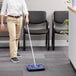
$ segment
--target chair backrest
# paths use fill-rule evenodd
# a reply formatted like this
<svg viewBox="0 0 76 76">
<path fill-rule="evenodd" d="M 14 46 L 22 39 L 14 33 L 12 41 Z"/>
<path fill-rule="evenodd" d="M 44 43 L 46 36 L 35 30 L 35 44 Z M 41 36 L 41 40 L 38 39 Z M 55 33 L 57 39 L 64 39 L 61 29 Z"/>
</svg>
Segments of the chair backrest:
<svg viewBox="0 0 76 76">
<path fill-rule="evenodd" d="M 68 11 L 54 11 L 54 21 L 57 23 L 62 23 L 66 20 L 64 19 L 68 19 Z"/>
<path fill-rule="evenodd" d="M 29 15 L 30 23 L 39 24 L 37 23 L 42 23 L 46 21 L 46 12 L 44 11 L 29 11 Z"/>
</svg>

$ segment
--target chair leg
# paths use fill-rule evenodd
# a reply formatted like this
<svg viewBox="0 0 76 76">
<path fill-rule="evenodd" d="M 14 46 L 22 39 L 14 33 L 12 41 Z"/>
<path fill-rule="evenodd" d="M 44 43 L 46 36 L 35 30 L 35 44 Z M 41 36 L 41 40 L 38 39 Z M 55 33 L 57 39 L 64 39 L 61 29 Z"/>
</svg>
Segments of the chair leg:
<svg viewBox="0 0 76 76">
<path fill-rule="evenodd" d="M 25 52 L 25 33 L 23 31 L 23 49 Z"/>
<path fill-rule="evenodd" d="M 50 31 L 48 29 L 47 41 L 47 48 L 49 51 L 50 47 Z"/>
<path fill-rule="evenodd" d="M 47 33 L 46 35 L 46 49 L 47 47 Z"/>
<path fill-rule="evenodd" d="M 52 33 L 52 50 L 55 50 L 55 33 L 53 28 Z"/>
<path fill-rule="evenodd" d="M 49 30 L 48 33 L 46 35 L 46 47 L 48 51 L 50 47 L 49 43 L 50 41 L 50 39 Z"/>
</svg>

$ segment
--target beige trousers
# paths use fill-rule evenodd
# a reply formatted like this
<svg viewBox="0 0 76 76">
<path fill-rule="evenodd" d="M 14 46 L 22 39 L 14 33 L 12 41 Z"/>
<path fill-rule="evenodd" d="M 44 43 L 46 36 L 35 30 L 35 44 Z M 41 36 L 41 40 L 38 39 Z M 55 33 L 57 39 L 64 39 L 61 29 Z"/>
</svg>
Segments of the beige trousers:
<svg viewBox="0 0 76 76">
<path fill-rule="evenodd" d="M 17 57 L 18 44 L 20 36 L 22 26 L 22 22 L 23 18 L 21 17 L 17 18 L 9 17 L 8 15 L 7 20 L 7 26 L 9 34 L 9 38 L 10 38 L 9 42 L 10 50 L 10 56 L 11 58 L 16 57 Z"/>
</svg>

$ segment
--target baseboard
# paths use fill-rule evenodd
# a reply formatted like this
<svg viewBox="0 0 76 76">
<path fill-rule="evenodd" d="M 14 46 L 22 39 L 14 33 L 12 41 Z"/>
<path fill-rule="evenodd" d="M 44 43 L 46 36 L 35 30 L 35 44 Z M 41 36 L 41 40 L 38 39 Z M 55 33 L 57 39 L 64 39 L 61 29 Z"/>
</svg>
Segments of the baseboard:
<svg viewBox="0 0 76 76">
<path fill-rule="evenodd" d="M 71 61 L 70 59 L 70 63 L 74 71 L 76 72 L 76 70 L 72 62 Z"/>
<path fill-rule="evenodd" d="M 68 40 L 56 40 L 55 42 L 55 46 L 68 46 L 69 44 L 70 43 L 66 41 Z M 32 40 L 33 47 L 34 46 L 45 46 L 45 40 Z M 0 47 L 3 46 L 7 46 L 7 45 L 9 41 L 0 41 Z M 30 46 L 29 40 L 26 41 L 26 46 Z M 20 40 L 20 46 L 23 46 L 22 40 Z M 51 45 L 51 39 L 50 41 L 50 47 Z"/>
</svg>

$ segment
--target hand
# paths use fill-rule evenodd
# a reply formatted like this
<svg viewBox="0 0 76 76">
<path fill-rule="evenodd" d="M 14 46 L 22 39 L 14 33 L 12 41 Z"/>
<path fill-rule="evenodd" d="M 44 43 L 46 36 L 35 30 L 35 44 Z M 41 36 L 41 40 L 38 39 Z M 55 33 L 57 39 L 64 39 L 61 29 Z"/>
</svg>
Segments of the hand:
<svg viewBox="0 0 76 76">
<path fill-rule="evenodd" d="M 3 30 L 4 32 L 5 28 L 4 23 L 3 25 L 2 23 L 0 27 L 2 32 Z"/>
<path fill-rule="evenodd" d="M 29 24 L 29 19 L 28 15 L 26 15 L 25 20 L 26 24 Z"/>
<path fill-rule="evenodd" d="M 27 17 L 25 20 L 26 24 L 29 24 L 29 19 Z"/>
</svg>

